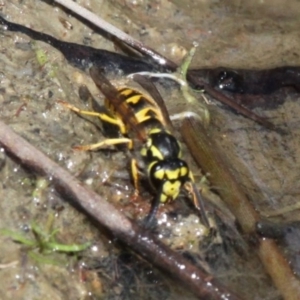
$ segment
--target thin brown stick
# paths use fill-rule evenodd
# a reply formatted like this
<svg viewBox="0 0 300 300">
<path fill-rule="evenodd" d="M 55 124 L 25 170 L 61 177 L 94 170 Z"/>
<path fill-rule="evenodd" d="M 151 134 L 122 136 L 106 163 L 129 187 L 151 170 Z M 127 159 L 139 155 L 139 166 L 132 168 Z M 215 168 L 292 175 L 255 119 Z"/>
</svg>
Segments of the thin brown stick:
<svg viewBox="0 0 300 300">
<path fill-rule="evenodd" d="M 201 299 L 214 299 L 219 300 L 223 299 L 236 300 L 240 298 L 220 285 L 211 275 L 204 272 L 192 265 L 181 256 L 160 242 L 147 231 L 134 224 L 123 215 L 110 204 L 94 192 L 88 189 L 80 182 L 72 176 L 65 170 L 50 159 L 18 135 L 0 120 L 0 143 L 10 155 L 21 162 L 21 164 L 34 170 L 47 178 L 51 178 L 55 187 L 61 194 L 66 196 L 75 207 L 80 207 L 88 215 L 98 222 L 100 226 L 105 226 L 114 236 L 122 241 L 152 264 L 178 280 L 182 286 L 187 288 Z"/>
<path fill-rule="evenodd" d="M 70 0 L 54 0 L 55 2 L 72 11 L 86 20 L 95 25 L 99 28 L 105 31 L 135 49 L 144 54 L 149 56 L 156 61 L 161 65 L 167 65 L 172 66 L 176 69 L 176 64 L 161 55 L 150 47 L 146 46 L 141 42 L 135 39 L 121 30 L 109 23 L 92 12 L 74 2 Z"/>
<path fill-rule="evenodd" d="M 182 135 L 192 154 L 197 163 L 203 169 L 204 173 L 210 173 L 210 180 L 213 185 L 219 187 L 219 192 L 223 201 L 225 202 L 235 216 L 246 234 L 250 234 L 257 239 L 257 252 L 264 267 L 267 272 L 271 277 L 275 285 L 286 300 L 293 300 L 300 299 L 300 282 L 295 276 L 284 256 L 274 241 L 270 239 L 263 238 L 256 236 L 255 225 L 261 219 L 258 213 L 248 199 L 238 183 L 230 172 L 223 156 L 221 156 L 217 146 L 202 125 L 193 118 L 183 120 L 182 131 Z"/>
</svg>

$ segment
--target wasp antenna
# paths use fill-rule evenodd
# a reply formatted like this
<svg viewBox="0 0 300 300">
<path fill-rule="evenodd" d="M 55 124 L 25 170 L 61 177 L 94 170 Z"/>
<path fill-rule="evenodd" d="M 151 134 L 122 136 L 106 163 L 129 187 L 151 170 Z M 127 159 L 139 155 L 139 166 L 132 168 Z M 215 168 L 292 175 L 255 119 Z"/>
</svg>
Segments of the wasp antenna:
<svg viewBox="0 0 300 300">
<path fill-rule="evenodd" d="M 157 213 L 160 203 L 161 203 L 160 198 L 162 190 L 162 187 L 158 193 L 157 193 L 155 198 L 153 202 L 152 203 L 151 209 L 144 221 L 144 227 L 147 228 L 151 228 L 153 226 L 155 217 Z"/>
</svg>

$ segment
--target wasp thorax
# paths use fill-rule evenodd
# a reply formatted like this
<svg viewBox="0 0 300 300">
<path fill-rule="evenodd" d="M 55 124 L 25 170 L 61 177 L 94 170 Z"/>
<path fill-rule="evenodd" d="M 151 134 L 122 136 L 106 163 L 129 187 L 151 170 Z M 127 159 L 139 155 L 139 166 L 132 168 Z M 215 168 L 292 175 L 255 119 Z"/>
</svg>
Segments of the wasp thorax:
<svg viewBox="0 0 300 300">
<path fill-rule="evenodd" d="M 166 130 L 154 129 L 150 131 L 147 141 L 141 151 L 141 154 L 147 161 L 152 162 L 155 160 L 164 160 L 177 158 L 181 158 L 181 148 L 179 143 L 175 137 Z"/>
</svg>

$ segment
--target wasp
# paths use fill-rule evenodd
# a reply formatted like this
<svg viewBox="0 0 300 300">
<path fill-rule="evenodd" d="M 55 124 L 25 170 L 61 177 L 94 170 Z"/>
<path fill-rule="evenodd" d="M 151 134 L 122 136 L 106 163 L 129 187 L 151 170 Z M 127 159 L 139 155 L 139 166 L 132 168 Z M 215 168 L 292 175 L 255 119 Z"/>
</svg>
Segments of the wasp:
<svg viewBox="0 0 300 300">
<path fill-rule="evenodd" d="M 175 200 L 179 195 L 182 190 L 187 191 L 194 203 L 195 207 L 199 210 L 202 223 L 209 229 L 209 223 L 205 213 L 204 205 L 200 193 L 195 186 L 193 175 L 186 161 L 182 159 L 182 152 L 180 143 L 171 132 L 172 124 L 163 100 L 156 88 L 152 82 L 145 82 L 146 78 L 140 75 L 135 75 L 135 80 L 144 87 L 152 85 L 151 89 L 155 95 L 155 99 L 135 89 L 124 87 L 117 89 L 102 73 L 97 67 L 90 67 L 90 74 L 98 89 L 102 92 L 105 97 L 104 104 L 109 113 L 83 110 L 63 101 L 63 105 L 79 114 L 99 117 L 103 121 L 117 126 L 121 134 L 119 138 L 109 138 L 94 144 L 75 147 L 81 150 L 95 150 L 105 146 L 114 146 L 122 144 L 126 144 L 129 150 L 133 150 L 136 146 L 140 147 L 139 151 L 143 162 L 143 169 L 154 192 L 155 196 L 152 206 L 145 223 L 147 226 L 152 224 L 158 209 L 160 203 L 166 203 Z M 136 158 L 132 158 L 130 166 L 135 190 L 138 191 L 139 171 L 139 164 Z"/>
</svg>

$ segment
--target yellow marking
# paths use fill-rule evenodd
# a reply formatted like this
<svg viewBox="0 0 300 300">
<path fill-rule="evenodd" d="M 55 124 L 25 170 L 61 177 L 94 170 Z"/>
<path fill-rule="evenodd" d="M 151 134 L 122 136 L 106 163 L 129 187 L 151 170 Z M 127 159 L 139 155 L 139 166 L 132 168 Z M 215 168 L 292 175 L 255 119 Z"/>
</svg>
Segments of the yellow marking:
<svg viewBox="0 0 300 300">
<path fill-rule="evenodd" d="M 152 98 L 140 91 L 139 90 L 127 88 L 125 87 L 126 88 L 122 88 L 118 89 L 120 93 L 120 95 L 131 98 L 130 95 L 132 94 L 136 94 L 136 95 L 132 97 L 138 96 L 143 100 L 149 104 L 154 107 L 158 110 L 160 110 L 159 107 L 156 102 Z"/>
<path fill-rule="evenodd" d="M 160 196 L 160 202 L 163 203 L 164 203 L 168 201 L 168 196 L 162 193 Z"/>
<path fill-rule="evenodd" d="M 169 197 L 173 200 L 175 200 L 177 197 L 179 193 L 181 185 L 181 182 L 179 181 L 172 182 L 168 181 L 166 181 L 163 186 L 163 193 Z"/>
<path fill-rule="evenodd" d="M 83 151 L 94 150 L 107 146 L 112 146 L 120 144 L 126 144 L 126 143 L 130 146 L 128 147 L 132 146 L 132 140 L 128 138 L 117 138 L 113 139 L 107 139 L 98 143 L 82 146 L 75 146 L 74 149 Z"/>
<path fill-rule="evenodd" d="M 134 96 L 127 98 L 126 101 L 127 104 L 135 104 L 139 102 L 141 100 L 142 96 L 140 95 L 134 95 Z"/>
<path fill-rule="evenodd" d="M 150 119 L 156 119 L 165 126 L 165 121 L 162 115 L 159 110 L 156 109 L 152 107 L 146 107 L 135 113 L 137 119 L 140 123 Z M 152 111 L 152 115 L 151 113 Z"/>
<path fill-rule="evenodd" d="M 162 130 L 158 128 L 154 128 L 149 131 L 149 135 L 161 132 Z"/>
<path fill-rule="evenodd" d="M 152 116 L 147 114 L 152 110 L 152 108 L 147 107 L 143 109 L 142 109 L 135 114 L 137 119 L 140 123 L 145 121 L 151 118 L 152 118 Z"/>
<path fill-rule="evenodd" d="M 158 148 L 153 145 L 152 145 L 150 149 L 151 152 L 153 157 L 160 159 L 158 160 L 163 160 L 164 158 L 162 154 L 159 150 Z"/>
<path fill-rule="evenodd" d="M 188 173 L 188 169 L 186 167 L 182 167 L 180 170 L 180 175 L 182 176 L 186 176 Z"/>
<path fill-rule="evenodd" d="M 134 90 L 126 88 L 123 88 L 123 91 L 122 89 L 118 90 L 120 91 L 120 95 L 122 95 L 126 97 L 127 96 L 131 94 L 133 93 L 131 92 L 136 92 Z"/>
<path fill-rule="evenodd" d="M 177 169 L 175 170 L 165 170 L 166 175 L 169 180 L 175 180 L 175 179 L 179 178 L 180 170 L 181 169 Z"/>
<path fill-rule="evenodd" d="M 161 170 L 156 171 L 154 175 L 155 177 L 156 178 L 162 180 L 164 178 L 165 172 L 162 168 Z"/>
<path fill-rule="evenodd" d="M 122 120 L 118 118 L 114 118 L 109 116 L 106 114 L 102 113 L 98 113 L 98 116 L 101 120 L 114 125 L 118 126 L 120 131 L 123 135 L 127 133 L 127 130 L 125 125 Z"/>
</svg>

